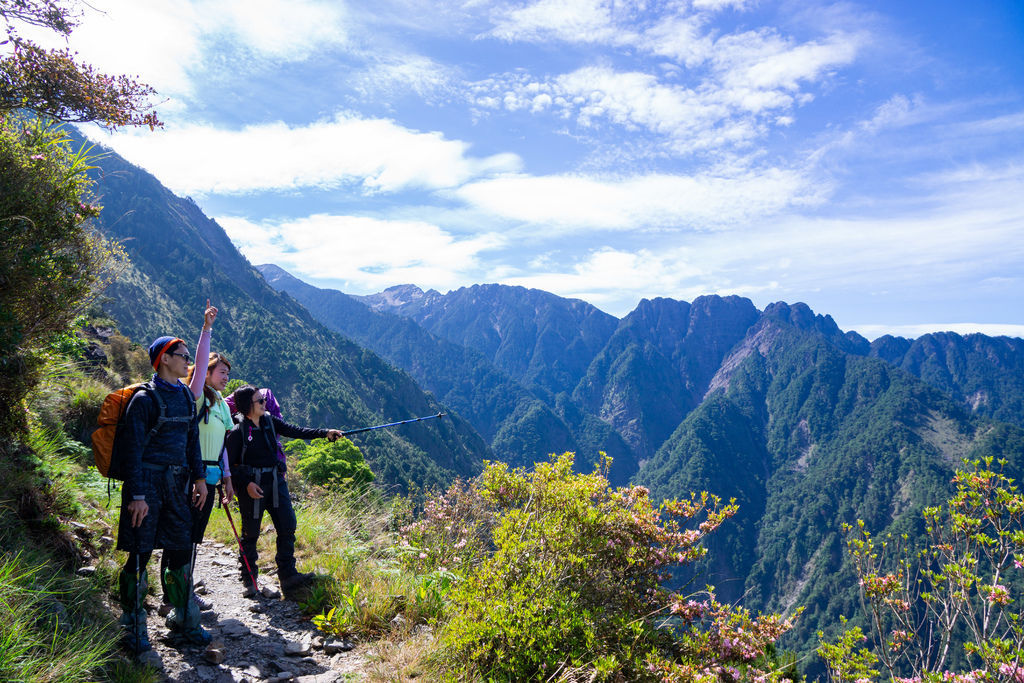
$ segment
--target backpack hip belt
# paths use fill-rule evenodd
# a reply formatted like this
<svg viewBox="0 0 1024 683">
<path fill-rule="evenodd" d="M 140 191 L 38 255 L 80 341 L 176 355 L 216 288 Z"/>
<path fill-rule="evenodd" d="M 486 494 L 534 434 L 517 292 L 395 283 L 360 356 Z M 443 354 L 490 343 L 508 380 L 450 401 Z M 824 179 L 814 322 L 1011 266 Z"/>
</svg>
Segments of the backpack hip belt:
<svg viewBox="0 0 1024 683">
<path fill-rule="evenodd" d="M 268 473 L 272 473 L 272 506 L 275 508 L 279 507 L 279 492 L 277 470 L 277 465 L 264 468 L 252 468 L 251 471 L 254 477 L 254 481 L 259 486 L 264 474 Z M 260 509 L 259 500 L 255 500 L 253 519 L 259 519 Z"/>
<path fill-rule="evenodd" d="M 184 490 L 187 498 L 189 491 L 189 487 L 191 482 L 188 476 L 189 471 L 186 466 L 169 464 L 162 464 L 142 462 L 141 467 L 145 469 L 164 473 L 169 487 L 173 490 L 175 481 L 178 476 L 185 475 L 185 486 Z"/>
</svg>

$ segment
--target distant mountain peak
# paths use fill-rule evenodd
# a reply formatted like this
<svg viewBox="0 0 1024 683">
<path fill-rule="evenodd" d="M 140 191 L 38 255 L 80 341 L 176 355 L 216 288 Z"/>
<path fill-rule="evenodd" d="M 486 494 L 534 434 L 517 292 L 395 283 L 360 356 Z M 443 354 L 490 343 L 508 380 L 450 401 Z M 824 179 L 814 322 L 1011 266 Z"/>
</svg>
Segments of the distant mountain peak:
<svg viewBox="0 0 1024 683">
<path fill-rule="evenodd" d="M 301 282 L 300 280 L 284 269 L 275 264 L 263 264 L 254 266 L 268 283 L 272 283 L 276 281 L 290 281 Z"/>
<path fill-rule="evenodd" d="M 399 312 L 405 310 L 418 308 L 423 304 L 443 295 L 432 289 L 425 291 L 413 284 L 402 284 L 389 287 L 378 293 L 367 295 L 352 295 L 357 299 L 374 310 Z"/>
</svg>

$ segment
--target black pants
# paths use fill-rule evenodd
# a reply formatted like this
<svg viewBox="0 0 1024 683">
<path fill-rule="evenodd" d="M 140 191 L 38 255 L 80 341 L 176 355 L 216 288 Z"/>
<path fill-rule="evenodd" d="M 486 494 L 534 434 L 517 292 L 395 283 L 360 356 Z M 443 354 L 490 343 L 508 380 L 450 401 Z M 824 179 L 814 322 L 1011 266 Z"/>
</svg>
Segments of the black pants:
<svg viewBox="0 0 1024 683">
<path fill-rule="evenodd" d="M 192 507 L 192 522 L 191 539 L 193 544 L 201 544 L 203 540 L 213 509 L 219 496 L 219 493 L 216 487 L 208 485 L 208 495 L 202 508 L 198 508 Z"/>
<path fill-rule="evenodd" d="M 296 574 L 294 551 L 297 523 L 284 475 L 281 471 L 263 472 L 256 483 L 262 489 L 264 497 L 258 500 L 250 498 L 246 486 L 237 491 L 242 528 L 241 535 L 241 549 L 255 573 L 258 557 L 257 544 L 264 510 L 269 514 L 276 531 L 276 560 L 279 580 Z M 243 582 L 250 582 L 244 561 L 240 556 L 242 564 L 241 574 Z M 273 484 L 277 477 L 278 499 L 276 508 L 273 499 Z"/>
</svg>

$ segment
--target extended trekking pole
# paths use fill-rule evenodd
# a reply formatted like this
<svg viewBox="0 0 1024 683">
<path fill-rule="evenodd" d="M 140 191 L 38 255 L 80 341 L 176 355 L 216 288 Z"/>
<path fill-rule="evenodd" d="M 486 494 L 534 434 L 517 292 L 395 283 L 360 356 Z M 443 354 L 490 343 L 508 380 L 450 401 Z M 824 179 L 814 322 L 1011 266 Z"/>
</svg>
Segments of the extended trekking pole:
<svg viewBox="0 0 1024 683">
<path fill-rule="evenodd" d="M 438 413 L 438 414 L 404 420 L 375 426 L 351 430 L 341 431 L 342 436 L 346 436 L 380 429 L 395 426 L 431 419 L 441 418 L 446 414 L 442 413 Z"/>
<path fill-rule="evenodd" d="M 251 579 L 254 588 L 258 591 L 258 586 L 255 575 L 250 565 L 246 555 L 239 535 L 232 518 L 229 505 L 222 505 L 237 541 L 241 556 Z M 218 495 L 222 495 L 220 486 L 217 485 Z"/>
<path fill-rule="evenodd" d="M 141 581 L 140 554 L 139 549 L 140 545 L 136 534 L 135 542 L 136 550 L 135 554 L 136 562 L 135 608 L 135 612 L 133 621 L 134 625 L 135 645 L 134 650 L 137 656 L 140 651 L 141 645 L 141 638 L 139 620 L 139 614 L 141 610 L 141 603 L 140 599 L 141 587 Z"/>
</svg>

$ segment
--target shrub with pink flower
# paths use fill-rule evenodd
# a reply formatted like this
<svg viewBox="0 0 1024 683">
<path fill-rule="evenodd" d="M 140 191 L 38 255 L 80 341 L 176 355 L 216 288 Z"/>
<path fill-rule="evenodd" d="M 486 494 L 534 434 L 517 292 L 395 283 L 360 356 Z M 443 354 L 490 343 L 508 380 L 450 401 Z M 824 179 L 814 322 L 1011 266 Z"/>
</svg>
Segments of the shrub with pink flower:
<svg viewBox="0 0 1024 683">
<path fill-rule="evenodd" d="M 916 551 L 903 545 L 906 537 L 876 542 L 861 521 L 855 529 L 847 525 L 848 547 L 860 580 L 861 593 L 876 636 L 875 658 L 896 681 L 919 682 L 980 683 L 984 681 L 1024 681 L 1024 670 L 1019 665 L 1024 656 L 1024 615 L 1011 595 L 1010 580 L 1021 567 L 1024 556 L 1024 498 L 1009 478 L 989 459 L 970 463 L 972 469 L 958 471 L 954 477 L 955 493 L 944 506 L 925 508 L 924 519 L 929 541 L 927 547 Z M 826 642 L 818 650 L 829 662 L 831 671 L 840 671 L 854 652 L 839 652 Z"/>
<path fill-rule="evenodd" d="M 644 487 L 611 488 L 601 469 L 589 474 L 574 473 L 572 453 L 565 453 L 528 471 L 491 463 L 472 486 L 494 511 L 493 547 L 478 564 L 470 564 L 450 594 L 449 622 L 440 629 L 436 658 L 441 668 L 457 676 L 504 680 L 546 680 L 552 671 L 569 672 L 580 679 L 647 681 L 676 680 L 767 680 L 777 668 L 765 654 L 773 643 L 792 626 L 792 620 L 776 615 L 757 615 L 717 602 L 711 589 L 685 597 L 662 587 L 668 565 L 696 560 L 707 552 L 700 542 L 738 509 L 705 492 L 655 506 Z M 416 534 L 410 529 L 411 544 L 420 547 Z"/>
</svg>

